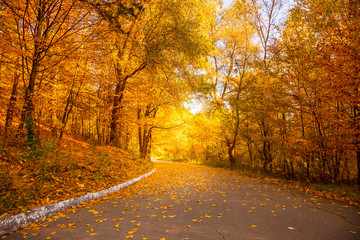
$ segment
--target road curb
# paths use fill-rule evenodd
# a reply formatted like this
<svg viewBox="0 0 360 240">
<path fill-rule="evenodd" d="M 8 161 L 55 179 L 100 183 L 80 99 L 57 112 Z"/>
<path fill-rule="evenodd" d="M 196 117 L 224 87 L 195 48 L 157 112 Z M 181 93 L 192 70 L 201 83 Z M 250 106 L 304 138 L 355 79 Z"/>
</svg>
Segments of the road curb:
<svg viewBox="0 0 360 240">
<path fill-rule="evenodd" d="M 153 170 L 145 174 L 121 184 L 93 193 L 88 193 L 88 194 L 59 202 L 42 206 L 35 208 L 31 211 L 29 211 L 1 219 L 0 220 L 0 236 L 2 236 L 19 229 L 27 226 L 33 223 L 40 221 L 64 210 L 69 209 L 82 203 L 87 203 L 95 199 L 101 198 L 111 193 L 113 193 L 132 185 L 141 180 L 149 176 L 154 173 L 156 169 Z"/>
</svg>

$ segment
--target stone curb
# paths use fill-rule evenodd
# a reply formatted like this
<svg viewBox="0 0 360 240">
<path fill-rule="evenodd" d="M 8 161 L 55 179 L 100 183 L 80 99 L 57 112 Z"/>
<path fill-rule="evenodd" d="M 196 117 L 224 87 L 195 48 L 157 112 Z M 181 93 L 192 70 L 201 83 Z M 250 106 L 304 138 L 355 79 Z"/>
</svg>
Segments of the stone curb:
<svg viewBox="0 0 360 240">
<path fill-rule="evenodd" d="M 101 198 L 111 193 L 118 191 L 127 187 L 149 176 L 154 173 L 156 169 L 153 170 L 145 174 L 121 184 L 93 193 L 88 193 L 88 194 L 59 202 L 42 206 L 35 208 L 31 211 L 29 211 L 1 219 L 0 220 L 0 236 L 2 236 L 19 229 L 27 226 L 32 223 L 40 221 L 64 210 L 69 209 L 82 203 L 87 203 L 95 199 Z"/>
</svg>

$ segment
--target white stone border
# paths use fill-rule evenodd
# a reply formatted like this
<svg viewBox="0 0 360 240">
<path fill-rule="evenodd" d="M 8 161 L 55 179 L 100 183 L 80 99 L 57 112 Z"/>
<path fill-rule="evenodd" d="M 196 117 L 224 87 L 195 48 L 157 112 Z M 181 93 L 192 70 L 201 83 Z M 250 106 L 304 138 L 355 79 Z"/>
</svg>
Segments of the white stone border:
<svg viewBox="0 0 360 240">
<path fill-rule="evenodd" d="M 85 195 L 66 200 L 56 203 L 50 204 L 35 208 L 31 211 L 29 211 L 8 217 L 0 219 L 0 236 L 2 236 L 19 229 L 27 226 L 32 223 L 40 221 L 64 210 L 69 209 L 82 203 L 87 203 L 95 199 L 101 198 L 111 193 L 118 191 L 127 187 L 149 176 L 154 173 L 156 169 L 154 169 L 148 173 L 126 182 L 100 191 L 95 193 L 89 193 Z"/>
</svg>

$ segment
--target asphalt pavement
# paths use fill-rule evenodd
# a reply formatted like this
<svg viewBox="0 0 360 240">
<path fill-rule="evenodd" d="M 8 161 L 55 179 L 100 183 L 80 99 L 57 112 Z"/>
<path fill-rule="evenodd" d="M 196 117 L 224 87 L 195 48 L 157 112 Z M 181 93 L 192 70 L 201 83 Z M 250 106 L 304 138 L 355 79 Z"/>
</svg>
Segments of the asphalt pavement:
<svg viewBox="0 0 360 240">
<path fill-rule="evenodd" d="M 5 239 L 77 239 L 92 240 L 103 239 L 107 240 L 118 239 L 191 240 L 290 239 L 303 239 L 316 240 L 333 239 L 337 240 L 354 239 L 360 239 L 360 208 L 343 202 L 326 199 L 306 193 L 242 176 L 229 170 L 182 163 L 173 163 L 155 162 L 156 172 L 149 177 L 100 201 L 96 201 L 57 215 L 38 224 L 31 225 L 29 228 L 7 235 Z"/>
</svg>

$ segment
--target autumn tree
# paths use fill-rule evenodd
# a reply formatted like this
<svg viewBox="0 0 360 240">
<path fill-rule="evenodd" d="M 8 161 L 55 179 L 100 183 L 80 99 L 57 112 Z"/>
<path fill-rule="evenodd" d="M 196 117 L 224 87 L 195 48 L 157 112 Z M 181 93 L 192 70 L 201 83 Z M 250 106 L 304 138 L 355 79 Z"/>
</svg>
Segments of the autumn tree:
<svg viewBox="0 0 360 240">
<path fill-rule="evenodd" d="M 89 0 L 89 3 L 108 24 L 108 28 L 111 33 L 108 39 L 110 49 L 113 59 L 113 64 L 116 77 L 112 111 L 110 141 L 117 145 L 121 131 L 119 127 L 121 121 L 120 114 L 128 80 L 135 76 L 147 68 L 159 68 L 166 69 L 177 66 L 173 64 L 169 66 L 169 58 L 175 61 L 181 62 L 186 58 L 194 60 L 202 56 L 208 51 L 205 21 L 209 20 L 211 15 L 206 12 L 199 14 L 195 13 L 195 9 L 211 9 L 211 3 L 203 1 L 166 1 L 156 1 L 146 2 L 124 1 L 102 2 L 94 3 Z"/>
<path fill-rule="evenodd" d="M 351 170 L 358 164 L 358 132 L 357 128 L 358 110 L 358 82 L 357 71 L 358 61 L 352 53 L 358 48 L 355 43 L 357 37 L 355 36 L 359 26 L 355 19 L 360 17 L 355 3 L 350 1 L 344 5 L 337 2 L 328 1 L 320 3 L 316 1 L 299 1 L 297 5 L 292 11 L 282 35 L 283 40 L 281 46 L 285 49 L 281 64 L 287 69 L 283 79 L 288 89 L 288 94 L 293 97 L 293 101 L 295 117 L 293 122 L 297 124 L 300 131 L 295 136 L 302 143 L 301 158 L 305 163 L 307 177 L 319 177 L 323 181 L 336 181 L 339 177 L 343 178 L 353 174 Z M 316 176 L 310 173 L 316 171 Z"/>
<path fill-rule="evenodd" d="M 27 140 L 29 145 L 33 145 L 35 141 L 34 127 L 36 103 L 42 79 L 47 70 L 63 61 L 76 47 L 76 44 L 69 48 L 62 48 L 63 42 L 74 40 L 73 35 L 74 28 L 86 17 L 87 13 L 82 11 L 77 8 L 78 4 L 77 0 L 66 2 L 54 0 L 52 1 L 21 1 L 13 2 L 4 0 L 2 3 L 5 9 L 4 11 L 14 24 L 10 22 L 2 22 L 2 28 L 12 36 L 7 43 L 15 52 L 19 54 L 16 59 L 21 59 L 23 79 L 25 83 L 24 104 L 21 113 L 21 122 L 19 128 L 21 130 L 25 123 L 27 134 Z M 12 94 L 9 107 L 6 126 L 7 129 L 11 124 L 12 114 L 13 110 L 14 94 Z M 16 93 L 17 84 L 15 80 L 12 93 Z M 71 22 L 67 21 L 71 18 Z"/>
<path fill-rule="evenodd" d="M 239 1 L 235 1 L 231 8 L 225 10 L 222 16 L 220 24 L 213 31 L 215 37 L 214 42 L 218 49 L 218 53 L 212 57 L 214 67 L 212 79 L 212 94 L 214 101 L 213 105 L 219 112 L 222 117 L 223 128 L 228 154 L 230 164 L 234 166 L 236 162 L 233 153 L 239 136 L 240 126 L 242 116 L 241 105 L 245 98 L 246 92 L 246 88 L 251 84 L 252 76 L 250 69 L 253 64 L 257 49 L 254 43 L 253 38 L 255 30 L 251 25 L 251 16 L 249 3 Z"/>
</svg>

